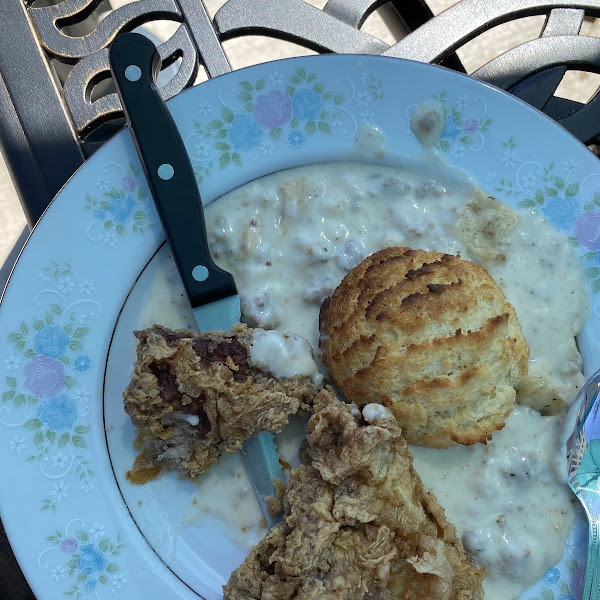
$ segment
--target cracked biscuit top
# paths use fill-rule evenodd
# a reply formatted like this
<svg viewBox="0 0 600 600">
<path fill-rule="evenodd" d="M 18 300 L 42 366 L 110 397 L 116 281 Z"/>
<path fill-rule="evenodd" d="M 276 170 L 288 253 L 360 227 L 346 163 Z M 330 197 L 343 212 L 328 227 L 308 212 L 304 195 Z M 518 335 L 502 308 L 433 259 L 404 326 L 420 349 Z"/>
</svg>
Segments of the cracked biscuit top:
<svg viewBox="0 0 600 600">
<path fill-rule="evenodd" d="M 325 300 L 321 308 L 320 319 L 322 358 L 332 380 L 350 400 L 361 406 L 376 401 L 388 407 L 396 417 L 409 443 L 439 447 L 486 442 L 495 430 L 501 429 L 514 404 L 517 385 L 527 372 L 529 350 L 514 309 L 489 273 L 481 266 L 452 255 L 400 247 L 382 250 L 373 254 L 348 273 L 331 297 Z"/>
</svg>

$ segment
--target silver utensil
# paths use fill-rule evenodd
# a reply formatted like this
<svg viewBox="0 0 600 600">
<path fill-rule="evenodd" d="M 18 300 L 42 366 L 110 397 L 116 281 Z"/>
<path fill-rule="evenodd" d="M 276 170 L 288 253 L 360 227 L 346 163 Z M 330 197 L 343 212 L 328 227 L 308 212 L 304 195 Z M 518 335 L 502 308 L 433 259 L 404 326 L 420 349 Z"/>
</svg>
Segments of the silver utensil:
<svg viewBox="0 0 600 600">
<path fill-rule="evenodd" d="M 194 173 L 182 139 L 168 109 L 160 96 L 155 83 L 160 66 L 160 59 L 154 43 L 140 34 L 126 33 L 117 37 L 110 48 L 110 66 L 122 103 L 128 124 L 152 194 L 200 331 L 229 330 L 240 318 L 240 302 L 233 276 L 217 266 L 212 259 L 208 245 L 202 203 Z M 273 478 L 284 479 L 275 443 L 272 434 L 262 433 L 245 442 L 242 453 L 268 527 L 281 520 L 271 516 L 264 497 L 274 495 Z"/>
<path fill-rule="evenodd" d="M 566 442 L 569 486 L 582 503 L 588 518 L 589 528 L 587 562 L 583 592 L 581 600 L 600 600 L 600 412 L 600 371 L 597 371 L 582 388 L 567 419 L 567 433 L 572 432 Z"/>
</svg>

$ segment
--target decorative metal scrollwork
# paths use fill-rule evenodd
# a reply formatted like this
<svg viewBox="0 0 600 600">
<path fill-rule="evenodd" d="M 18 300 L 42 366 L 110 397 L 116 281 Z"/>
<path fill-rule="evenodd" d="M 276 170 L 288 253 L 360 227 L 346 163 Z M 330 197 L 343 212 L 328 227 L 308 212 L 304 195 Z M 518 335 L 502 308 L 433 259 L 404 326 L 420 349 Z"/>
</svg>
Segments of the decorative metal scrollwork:
<svg viewBox="0 0 600 600">
<path fill-rule="evenodd" d="M 63 87 L 64 99 L 83 145 L 85 137 L 103 123 L 121 114 L 117 95 L 109 92 L 94 99 L 93 88 L 109 78 L 107 47 L 117 34 L 157 20 L 170 20 L 180 24 L 174 34 L 159 47 L 160 56 L 168 62 L 181 58 L 178 72 L 160 92 L 168 99 L 194 82 L 201 64 L 211 77 L 231 70 L 221 43 L 222 39 L 258 34 L 286 39 L 323 52 L 346 52 L 380 54 L 438 63 L 490 27 L 524 16 L 546 15 L 547 19 L 540 38 L 517 47 L 494 59 L 473 73 L 475 77 L 512 90 L 540 109 L 546 108 L 567 69 L 600 71 L 600 40 L 579 35 L 584 16 L 600 16 L 600 0 L 496 0 L 490 3 L 479 0 L 462 0 L 391 47 L 360 29 L 367 15 L 386 2 L 382 0 L 329 0 L 322 11 L 303 0 L 229 0 L 218 11 L 213 22 L 201 0 L 135 0 L 107 13 L 91 32 L 79 36 L 72 33 L 73 26 L 83 22 L 100 6 L 100 0 L 65 0 L 50 6 L 30 6 L 27 10 L 49 60 L 72 65 Z M 590 117 L 600 100 L 594 99 L 560 121 L 583 140 L 588 142 L 600 132 L 600 119 Z M 541 72 L 547 73 L 542 83 L 533 89 L 521 86 L 524 79 Z"/>
<path fill-rule="evenodd" d="M 64 98 L 69 107 L 74 122 L 79 132 L 86 133 L 92 128 L 95 122 L 101 122 L 122 112 L 119 98 L 116 93 L 107 94 L 94 101 L 90 100 L 93 87 L 110 76 L 108 49 L 104 48 L 80 59 L 69 74 L 64 86 Z M 168 59 L 181 56 L 182 62 L 176 74 L 160 91 L 165 100 L 174 96 L 194 81 L 198 70 L 198 62 L 196 50 L 186 25 L 181 24 L 171 38 L 157 48 L 164 65 Z"/>
<path fill-rule="evenodd" d="M 100 0 L 64 0 L 51 6 L 32 6 L 28 8 L 29 16 L 48 59 L 62 72 L 65 64 L 70 69 L 62 87 L 63 98 L 82 145 L 85 149 L 87 136 L 104 123 L 123 114 L 116 92 L 95 93 L 96 86 L 103 85 L 110 77 L 108 58 L 108 46 L 118 34 L 157 21 L 169 20 L 180 24 L 174 33 L 158 47 L 164 68 L 181 59 L 176 73 L 161 89 L 162 98 L 168 99 L 194 83 L 200 66 L 204 66 L 210 76 L 231 70 L 208 14 L 200 0 L 155 0 L 137 0 L 107 12 L 92 30 L 81 35 L 77 29 L 101 4 Z"/>
</svg>

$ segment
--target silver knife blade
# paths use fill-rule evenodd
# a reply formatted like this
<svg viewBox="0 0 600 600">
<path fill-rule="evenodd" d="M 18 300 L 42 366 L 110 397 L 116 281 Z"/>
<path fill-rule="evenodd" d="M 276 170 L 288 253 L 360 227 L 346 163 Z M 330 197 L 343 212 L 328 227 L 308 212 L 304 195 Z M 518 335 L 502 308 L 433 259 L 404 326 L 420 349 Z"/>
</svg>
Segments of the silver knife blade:
<svg viewBox="0 0 600 600">
<path fill-rule="evenodd" d="M 195 315 L 200 331 L 219 329 L 227 330 L 240 319 L 240 302 L 232 275 L 214 264 L 208 245 L 202 201 L 194 172 L 184 143 L 169 111 L 157 90 L 156 78 L 162 64 L 156 46 L 144 36 L 134 33 L 125 33 L 116 37 L 109 50 L 110 68 L 139 157 L 172 252 Z M 269 471 L 264 471 L 267 465 L 274 465 L 272 457 L 261 457 L 256 450 L 246 456 L 248 469 L 266 519 L 270 523 L 270 517 L 262 496 L 274 493 Z M 271 449 L 266 441 L 263 447 Z M 272 486 L 267 489 L 268 480 Z"/>
<path fill-rule="evenodd" d="M 238 295 L 234 294 L 223 299 L 193 308 L 194 315 L 199 331 L 204 332 L 212 330 L 219 330 L 228 331 L 235 324 L 240 322 L 241 316 L 240 300 Z"/>
<path fill-rule="evenodd" d="M 274 479 L 284 480 L 283 472 L 273 434 L 262 432 L 243 443 L 242 454 L 263 515 L 269 529 L 281 520 L 281 515 L 273 516 L 268 509 L 266 498 L 275 495 L 276 491 L 273 483 Z M 219 330 L 227 331 L 236 323 L 240 322 L 241 314 L 239 295 L 232 295 L 218 301 L 193 308 L 193 313 L 200 331 Z"/>
<path fill-rule="evenodd" d="M 276 478 L 284 481 L 284 476 L 273 434 L 262 432 L 243 443 L 242 453 L 265 520 L 269 530 L 283 518 L 281 514 L 274 516 L 269 511 L 266 498 L 270 496 L 275 496 L 276 492 L 273 482 Z"/>
</svg>

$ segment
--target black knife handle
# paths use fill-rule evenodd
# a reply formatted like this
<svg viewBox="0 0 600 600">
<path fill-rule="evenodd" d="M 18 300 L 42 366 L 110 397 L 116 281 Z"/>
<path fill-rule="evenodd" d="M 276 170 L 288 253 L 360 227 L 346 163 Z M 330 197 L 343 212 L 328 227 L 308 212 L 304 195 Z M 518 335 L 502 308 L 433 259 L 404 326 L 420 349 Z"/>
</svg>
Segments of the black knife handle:
<svg viewBox="0 0 600 600">
<path fill-rule="evenodd" d="M 171 114 L 160 96 L 155 84 L 156 76 L 160 68 L 160 58 L 152 41 L 137 33 L 125 33 L 116 37 L 110 48 L 110 68 L 120 96 L 127 121 L 155 203 L 191 303 L 193 308 L 237 293 L 235 282 L 231 274 L 219 268 L 212 259 L 208 248 L 205 222 L 201 200 L 193 170 L 185 147 Z"/>
</svg>

